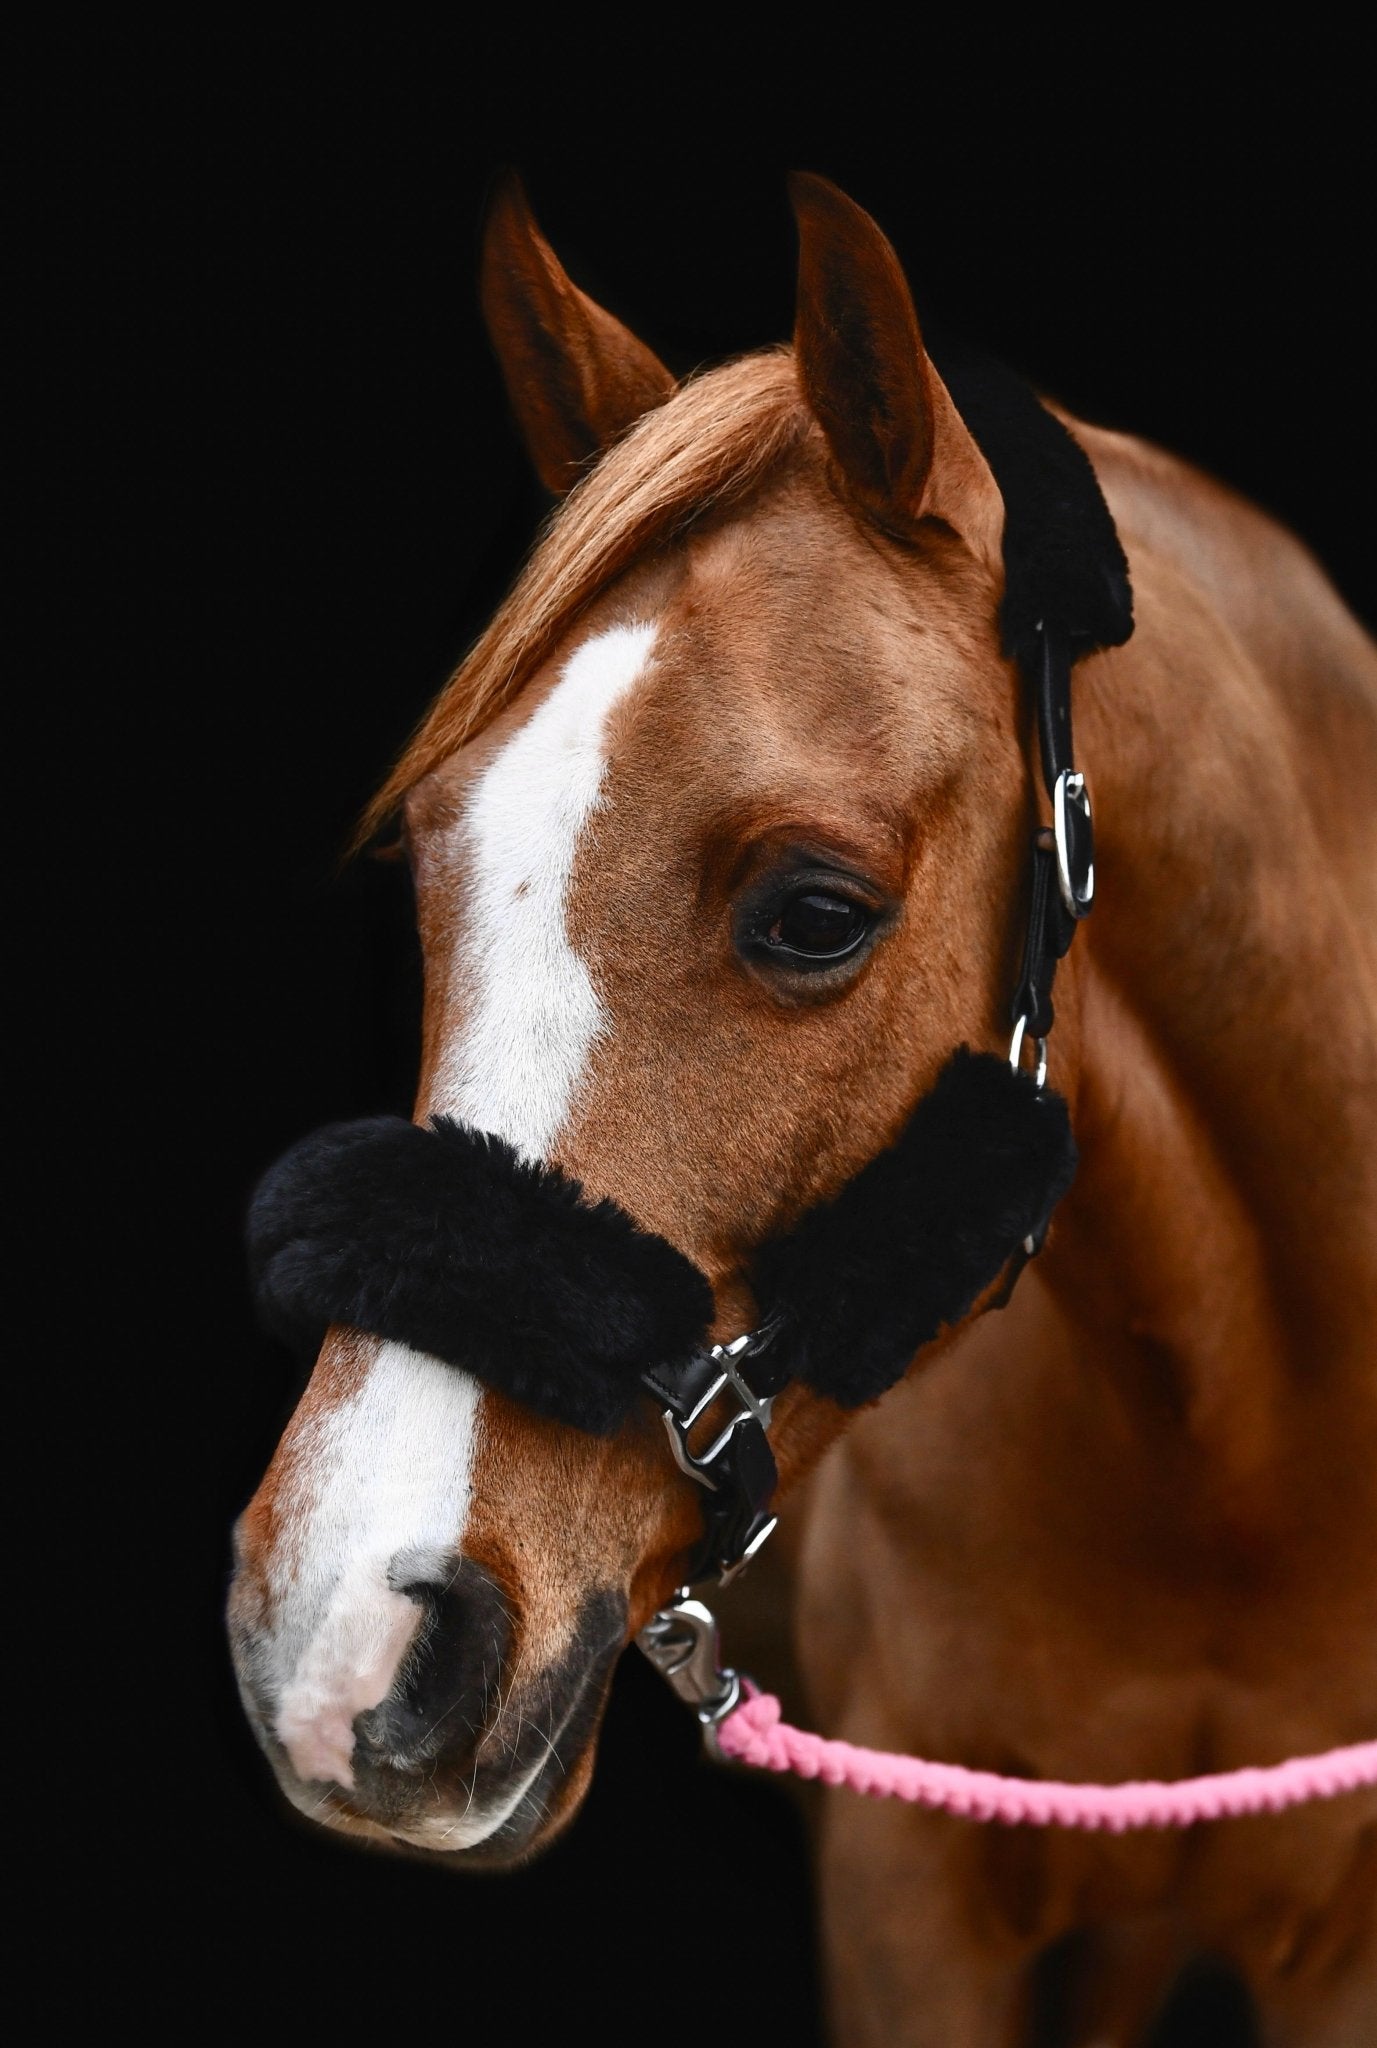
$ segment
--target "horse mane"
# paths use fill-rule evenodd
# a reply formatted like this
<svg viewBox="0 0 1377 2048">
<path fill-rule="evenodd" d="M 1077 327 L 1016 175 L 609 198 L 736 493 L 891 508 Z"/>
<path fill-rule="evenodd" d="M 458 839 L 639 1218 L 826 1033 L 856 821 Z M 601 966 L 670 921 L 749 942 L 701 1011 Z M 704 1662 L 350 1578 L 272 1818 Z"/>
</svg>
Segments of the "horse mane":
<svg viewBox="0 0 1377 2048">
<path fill-rule="evenodd" d="M 408 791 L 457 749 L 472 739 L 509 703 L 570 622 L 625 569 L 651 549 L 759 483 L 810 430 L 811 420 L 796 380 L 792 348 L 784 346 L 744 357 L 684 382 L 664 405 L 643 416 L 595 465 L 556 508 L 507 598 L 425 715 L 390 774 L 363 814 L 355 844 L 360 847 L 391 820 Z"/>
</svg>

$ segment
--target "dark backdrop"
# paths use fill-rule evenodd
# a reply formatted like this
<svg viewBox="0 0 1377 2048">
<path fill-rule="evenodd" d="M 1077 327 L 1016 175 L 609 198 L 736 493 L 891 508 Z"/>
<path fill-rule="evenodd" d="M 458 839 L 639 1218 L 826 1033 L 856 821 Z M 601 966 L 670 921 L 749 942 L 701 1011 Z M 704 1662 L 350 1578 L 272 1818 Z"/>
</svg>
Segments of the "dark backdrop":
<svg viewBox="0 0 1377 2048">
<path fill-rule="evenodd" d="M 99 1324 L 110 1399 L 98 1463 L 117 1482 L 100 1513 L 95 1608 L 109 1645 L 73 1791 L 118 1818 L 98 1857 L 85 1927 L 114 1937 L 93 1989 L 129 2009 L 364 2037 L 382 2025 L 542 2039 L 573 2019 L 602 2019 L 605 2039 L 680 2040 L 726 2027 L 764 2041 L 814 2039 L 816 1994 L 804 1847 L 793 1807 L 772 1787 L 700 1768 L 686 1719 L 634 1658 L 619 1673 L 593 1795 L 571 1835 L 529 1873 L 478 1881 L 354 1851 L 308 1833 L 283 1814 L 237 1715 L 220 1633 L 229 1525 L 265 1465 L 294 1393 L 290 1363 L 252 1330 L 240 1270 L 238 1222 L 251 1180 L 283 1144 L 321 1120 L 407 1105 L 414 1061 L 415 966 L 402 876 L 337 860 L 357 809 L 513 574 L 545 505 L 520 452 L 475 307 L 476 248 L 486 189 L 504 162 L 520 167 L 542 223 L 575 276 L 682 369 L 788 333 L 794 252 L 783 174 L 795 164 L 834 175 L 892 234 L 925 310 L 988 345 L 1089 417 L 1169 443 L 1276 509 L 1317 549 L 1358 607 L 1373 613 L 1365 241 L 1371 170 L 1358 141 L 1355 50 L 1248 26 L 1249 48 L 1117 31 L 1053 44 L 1028 27 L 883 35 L 847 14 L 819 47 L 709 14 L 598 32 L 473 23 L 442 37 L 400 29 L 203 27 L 172 40 L 108 31 L 63 56 L 50 91 L 65 121 L 34 192 L 78 223 L 55 268 L 75 310 L 52 359 L 78 367 L 72 391 L 51 371 L 49 493 L 91 540 L 95 663 L 80 677 L 106 810 L 71 862 L 109 950 L 99 1001 L 83 976 L 79 1029 L 120 1061 L 92 1231 L 117 1250 Z"/>
</svg>

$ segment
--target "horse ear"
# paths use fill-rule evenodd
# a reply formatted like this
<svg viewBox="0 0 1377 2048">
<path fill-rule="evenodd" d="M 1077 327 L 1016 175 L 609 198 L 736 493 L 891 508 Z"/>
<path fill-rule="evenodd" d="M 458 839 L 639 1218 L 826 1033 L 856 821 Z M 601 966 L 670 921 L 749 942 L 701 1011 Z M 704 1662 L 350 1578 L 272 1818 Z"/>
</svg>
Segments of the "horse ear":
<svg viewBox="0 0 1377 2048">
<path fill-rule="evenodd" d="M 908 536 L 924 518 L 939 518 L 955 530 L 975 555 L 997 571 L 1002 570 L 1003 501 L 990 469 L 926 353 L 913 302 L 896 253 L 875 221 L 828 180 L 798 172 L 789 181 L 801 241 L 794 345 L 803 392 L 826 437 L 844 488 L 870 518 L 891 532 Z"/>
<path fill-rule="evenodd" d="M 486 227 L 481 268 L 481 306 L 520 427 L 543 483 L 558 495 L 575 484 L 584 465 L 645 412 L 662 402 L 674 388 L 674 378 L 651 350 L 573 284 L 537 226 L 518 178 L 509 174 L 494 192 Z"/>
</svg>

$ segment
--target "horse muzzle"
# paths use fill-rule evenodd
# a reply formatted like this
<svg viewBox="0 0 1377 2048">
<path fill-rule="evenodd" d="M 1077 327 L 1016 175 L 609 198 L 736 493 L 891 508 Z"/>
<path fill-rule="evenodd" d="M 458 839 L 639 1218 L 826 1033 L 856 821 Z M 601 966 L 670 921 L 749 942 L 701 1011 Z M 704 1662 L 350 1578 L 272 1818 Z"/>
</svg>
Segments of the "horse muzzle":
<svg viewBox="0 0 1377 2048">
<path fill-rule="evenodd" d="M 487 1570 L 470 1558 L 387 1588 L 387 1597 L 360 1598 L 353 1627 L 334 1626 L 329 1639 L 288 1644 L 275 1639 L 249 1575 L 241 1571 L 229 1604 L 230 1634 L 235 1666 L 248 1716 L 286 1797 L 306 1818 L 344 1833 L 489 1866 L 521 1861 L 573 1816 L 589 1772 L 578 1768 L 591 1748 L 613 1665 L 625 1641 L 626 1605 L 622 1595 L 603 1591 L 586 1597 L 560 1655 L 542 1664 L 524 1653 L 507 1601 Z"/>
</svg>

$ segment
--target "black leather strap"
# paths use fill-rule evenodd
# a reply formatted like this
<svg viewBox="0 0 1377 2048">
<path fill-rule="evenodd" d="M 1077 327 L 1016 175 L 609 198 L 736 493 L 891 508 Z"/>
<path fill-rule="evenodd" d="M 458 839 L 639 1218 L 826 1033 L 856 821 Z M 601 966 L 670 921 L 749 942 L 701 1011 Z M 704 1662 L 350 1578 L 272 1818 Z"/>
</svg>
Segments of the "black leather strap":
<svg viewBox="0 0 1377 2048">
<path fill-rule="evenodd" d="M 1071 663 L 1068 635 L 1059 621 L 1046 620 L 1039 627 L 1036 663 L 1029 678 L 1035 696 L 1042 774 L 1048 797 L 1052 797 L 1059 774 L 1072 769 L 1074 760 L 1071 703 Z"/>
<path fill-rule="evenodd" d="M 764 1427 L 749 1418 L 736 1425 L 715 1465 L 719 1480 L 717 1491 L 703 1498 L 704 1540 L 690 1571 L 690 1582 L 711 1575 L 722 1579 L 741 1563 L 775 1519 L 769 1507 L 778 1483 L 778 1469 Z"/>
<path fill-rule="evenodd" d="M 1078 914 L 1069 909 L 1060 876 L 1061 866 L 1054 829 L 1042 826 L 1035 830 L 1031 852 L 1028 919 L 1021 970 L 1011 1006 L 1011 1021 L 1025 1020 L 1027 1033 L 1036 1039 L 1048 1037 L 1054 1021 L 1052 991 L 1057 965 L 1067 952 L 1080 917 L 1088 911 L 1092 899 L 1093 841 L 1088 806 L 1068 795 L 1068 788 L 1081 785 L 1074 768 L 1071 690 L 1072 657 L 1070 635 L 1058 620 L 1043 620 L 1037 626 L 1023 672 L 1033 693 L 1042 782 L 1061 820 L 1067 872 Z"/>
<path fill-rule="evenodd" d="M 1057 876 L 1057 859 L 1051 831 L 1043 827 L 1036 835 L 1032 847 L 1028 922 L 1021 970 L 1011 1007 L 1011 1022 L 1025 1018 L 1027 1031 L 1034 1038 L 1047 1038 L 1054 1021 L 1052 990 L 1057 965 L 1068 949 L 1076 927 L 1062 903 Z"/>
</svg>

